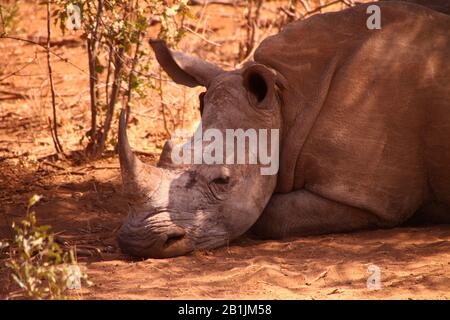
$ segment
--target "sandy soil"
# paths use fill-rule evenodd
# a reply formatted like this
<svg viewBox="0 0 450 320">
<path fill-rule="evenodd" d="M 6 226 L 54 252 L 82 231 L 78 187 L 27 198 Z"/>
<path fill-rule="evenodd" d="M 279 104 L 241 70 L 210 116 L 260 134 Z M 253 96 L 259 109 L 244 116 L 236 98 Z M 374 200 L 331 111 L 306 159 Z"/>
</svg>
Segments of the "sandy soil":
<svg viewBox="0 0 450 320">
<path fill-rule="evenodd" d="M 88 165 L 70 168 L 73 172 L 58 170 L 29 170 L 20 166 L 1 165 L 0 196 L 2 204 L 0 230 L 0 238 L 8 237 L 10 222 L 22 216 L 28 197 L 35 193 L 44 195 L 42 202 L 36 208 L 37 216 L 41 224 L 52 224 L 60 239 L 78 247 L 78 261 L 94 283 L 92 287 L 83 289 L 83 299 L 114 299 L 197 298 L 256 299 L 266 298 L 285 299 L 342 299 L 346 298 L 450 299 L 450 226 L 410 227 L 352 233 L 299 238 L 280 241 L 263 241 L 244 236 L 225 247 L 216 250 L 196 252 L 188 256 L 162 260 L 150 259 L 143 261 L 135 260 L 120 253 L 115 240 L 115 233 L 126 213 L 127 207 L 126 200 L 121 195 L 120 180 L 117 159 L 111 158 Z M 377 265 L 381 271 L 381 290 L 371 291 L 367 289 L 368 265 Z M 0 294 L 4 297 L 13 286 L 2 271 Z"/>
<path fill-rule="evenodd" d="M 201 299 L 207 298 L 232 299 L 362 299 L 449 299 L 450 278 L 449 227 L 436 227 L 424 229 L 401 229 L 307 238 L 282 241 L 270 241 L 264 242 L 245 239 L 240 239 L 227 248 L 164 261 L 153 260 L 131 263 L 122 261 L 94 262 L 89 265 L 90 273 L 98 285 L 89 295 L 93 293 L 96 298 L 125 298 L 129 299 L 168 298 Z M 369 291 L 366 286 L 367 266 L 373 264 L 381 268 L 381 289 L 377 291 Z"/>
<path fill-rule="evenodd" d="M 87 88 L 87 75 L 78 69 L 86 70 L 85 49 L 77 34 L 70 34 L 64 37 L 56 34 L 54 50 L 71 60 L 76 67 L 55 59 L 54 64 L 60 121 L 61 139 L 69 155 L 67 160 L 55 160 L 47 122 L 50 111 L 48 86 L 44 52 L 33 46 L 6 40 L 0 40 L 0 48 L 7 58 L 0 61 L 0 78 L 29 63 L 24 70 L 0 83 L 0 239 L 11 238 L 11 222 L 23 217 L 28 198 L 34 194 L 44 195 L 43 200 L 35 207 L 39 223 L 52 225 L 60 242 L 76 246 L 78 250 L 78 261 L 94 283 L 92 287 L 83 288 L 81 297 L 85 299 L 176 299 L 180 298 L 271 299 L 450 299 L 450 225 L 410 227 L 290 239 L 282 241 L 261 241 L 246 235 L 224 247 L 216 250 L 196 252 L 188 256 L 162 260 L 150 259 L 142 261 L 123 255 L 117 247 L 115 234 L 127 212 L 127 203 L 121 192 L 118 160 L 111 147 L 103 159 L 95 162 L 85 162 L 80 150 L 86 141 L 79 140 L 88 127 L 88 94 L 79 88 Z M 216 40 L 231 39 L 218 50 L 196 45 L 202 41 L 193 35 L 183 46 L 200 55 L 229 67 L 226 58 L 237 54 L 231 35 L 239 36 L 234 30 L 240 26 L 237 8 L 211 6 L 209 19 L 214 21 L 210 39 Z M 138 101 L 130 128 L 131 142 L 147 155 L 144 160 L 155 163 L 164 136 L 159 109 L 151 106 L 150 97 L 144 101 Z M 45 40 L 45 11 L 32 5 L 22 7 L 21 14 L 33 22 L 22 21 L 21 36 Z M 179 104 L 180 91 L 188 96 L 185 106 L 187 123 L 197 117 L 195 91 L 183 91 L 168 83 L 167 91 L 172 105 Z M 0 260 L 0 298 L 8 298 L 17 290 Z M 368 268 L 371 265 L 379 266 L 381 273 L 381 290 L 372 291 L 367 288 Z"/>
</svg>

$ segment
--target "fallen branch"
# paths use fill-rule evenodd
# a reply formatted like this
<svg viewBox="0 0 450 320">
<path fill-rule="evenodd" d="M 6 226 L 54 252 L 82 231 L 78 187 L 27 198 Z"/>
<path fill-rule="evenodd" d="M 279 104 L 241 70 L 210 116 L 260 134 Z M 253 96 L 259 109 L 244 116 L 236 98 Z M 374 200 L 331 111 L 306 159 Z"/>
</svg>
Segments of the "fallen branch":
<svg viewBox="0 0 450 320">
<path fill-rule="evenodd" d="M 54 167 L 54 168 L 66 171 L 66 168 L 56 164 L 52 163 L 48 161 L 43 161 L 42 163 L 49 166 Z"/>
<path fill-rule="evenodd" d="M 48 161 L 44 161 L 41 163 L 63 171 L 62 174 L 80 175 L 85 175 L 86 173 L 82 171 L 75 171 L 69 170 L 66 168 L 56 164 L 52 163 Z M 54 174 L 58 174 L 60 173 L 56 173 Z"/>
</svg>

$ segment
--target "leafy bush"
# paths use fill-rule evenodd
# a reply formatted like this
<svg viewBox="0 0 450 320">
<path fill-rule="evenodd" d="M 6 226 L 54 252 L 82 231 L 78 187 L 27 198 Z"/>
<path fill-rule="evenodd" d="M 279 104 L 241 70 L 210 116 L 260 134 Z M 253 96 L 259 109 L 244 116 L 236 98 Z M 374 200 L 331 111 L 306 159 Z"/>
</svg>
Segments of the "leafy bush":
<svg viewBox="0 0 450 320">
<path fill-rule="evenodd" d="M 153 22 L 159 24 L 158 38 L 165 40 L 170 46 L 175 46 L 181 39 L 184 33 L 183 24 L 185 17 L 191 17 L 188 5 L 188 0 L 173 0 L 169 2 L 164 0 L 145 0 L 141 1 L 127 0 L 55 0 L 55 8 L 53 13 L 63 32 L 67 31 L 67 21 L 72 22 L 75 5 L 81 15 L 79 27 L 82 33 L 82 38 L 86 40 L 89 68 L 91 120 L 91 128 L 86 134 L 88 139 L 87 154 L 95 158 L 101 156 L 108 142 L 114 143 L 115 139 L 107 139 L 114 118 L 117 114 L 115 107 L 120 100 L 127 109 L 131 108 L 132 92 L 143 93 L 143 88 L 153 88 L 160 90 L 153 78 L 148 76 L 149 66 L 142 62 L 143 58 L 149 54 L 142 44 L 144 36 Z M 104 91 L 99 90 L 104 87 Z"/>
<path fill-rule="evenodd" d="M 4 3 L 0 3 L 0 26 L 1 24 L 0 34 L 7 33 L 11 32 L 17 28 L 18 19 L 19 5 L 19 1 L 1 1 Z"/>
<path fill-rule="evenodd" d="M 81 272 L 77 264 L 73 250 L 64 251 L 54 240 L 54 236 L 50 231 L 51 226 L 37 226 L 35 212 L 29 209 L 40 200 L 40 196 L 35 195 L 29 199 L 26 216 L 19 224 L 13 223 L 14 234 L 14 238 L 11 244 L 3 243 L 0 246 L 4 248 L 10 245 L 10 259 L 5 264 L 11 271 L 12 280 L 20 287 L 21 292 L 25 297 L 33 299 L 63 299 L 67 298 L 65 292 L 67 288 L 78 288 L 82 279 L 85 283 L 90 284 L 85 273 Z"/>
</svg>

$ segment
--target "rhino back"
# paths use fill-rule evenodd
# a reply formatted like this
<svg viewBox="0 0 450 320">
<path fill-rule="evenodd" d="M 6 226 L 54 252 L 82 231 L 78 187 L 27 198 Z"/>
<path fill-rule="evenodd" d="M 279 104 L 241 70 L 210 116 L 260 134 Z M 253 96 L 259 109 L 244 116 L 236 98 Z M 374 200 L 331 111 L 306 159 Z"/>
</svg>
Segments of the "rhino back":
<svg viewBox="0 0 450 320">
<path fill-rule="evenodd" d="M 433 10 L 444 13 L 450 15 L 450 0 L 379 0 L 382 1 L 399 1 L 411 3 L 427 7 Z"/>
<path fill-rule="evenodd" d="M 384 221 L 392 221 L 391 215 L 403 220 L 410 216 L 420 205 L 433 197 L 450 207 L 450 68 L 448 64 L 450 53 L 450 17 L 419 6 L 399 3 L 380 3 L 382 30 L 368 30 L 366 26 L 366 6 L 360 6 L 337 13 L 324 14 L 290 25 L 281 34 L 265 40 L 255 54 L 255 60 L 268 65 L 280 72 L 288 81 L 289 85 L 283 93 L 283 131 L 278 191 L 283 192 L 304 188 L 330 199 L 374 212 Z"/>
</svg>

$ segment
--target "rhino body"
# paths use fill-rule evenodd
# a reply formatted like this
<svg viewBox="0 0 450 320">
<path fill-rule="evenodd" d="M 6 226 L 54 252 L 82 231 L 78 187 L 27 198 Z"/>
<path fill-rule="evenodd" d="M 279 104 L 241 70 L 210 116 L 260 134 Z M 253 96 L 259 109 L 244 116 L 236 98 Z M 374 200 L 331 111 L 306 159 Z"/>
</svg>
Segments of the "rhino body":
<svg viewBox="0 0 450 320">
<path fill-rule="evenodd" d="M 161 42 L 153 42 L 152 46 L 161 65 L 176 82 L 190 86 L 203 85 L 208 89 L 201 102 L 205 106 L 202 118 L 203 126 L 218 128 L 280 128 L 280 169 L 275 177 L 261 177 L 252 166 L 195 165 L 176 168 L 167 159 L 172 146 L 166 145 L 158 168 L 144 165 L 132 154 L 126 138 L 125 115 L 121 116 L 119 144 L 123 181 L 133 198 L 130 215 L 119 232 L 119 244 L 125 252 L 144 257 L 165 257 L 184 254 L 198 248 L 213 248 L 224 244 L 249 230 L 265 239 L 398 226 L 415 215 L 430 221 L 450 223 L 450 16 L 418 5 L 398 2 L 380 2 L 381 30 L 369 30 L 366 25 L 368 5 L 362 5 L 339 12 L 322 14 L 288 25 L 282 32 L 263 41 L 254 54 L 254 60 L 238 70 L 226 72 L 211 64 L 167 49 Z"/>
<path fill-rule="evenodd" d="M 429 8 L 438 12 L 444 13 L 448 15 L 450 15 L 450 1 L 448 0 L 401 0 L 399 1 L 420 5 Z M 382 1 L 396 1 L 398 2 L 399 0 L 379 0 Z"/>
</svg>

